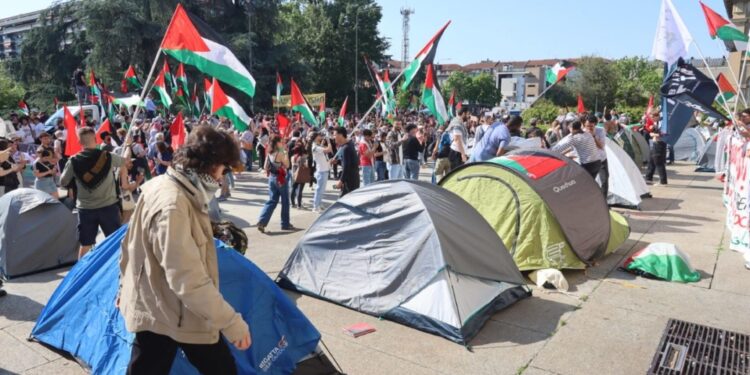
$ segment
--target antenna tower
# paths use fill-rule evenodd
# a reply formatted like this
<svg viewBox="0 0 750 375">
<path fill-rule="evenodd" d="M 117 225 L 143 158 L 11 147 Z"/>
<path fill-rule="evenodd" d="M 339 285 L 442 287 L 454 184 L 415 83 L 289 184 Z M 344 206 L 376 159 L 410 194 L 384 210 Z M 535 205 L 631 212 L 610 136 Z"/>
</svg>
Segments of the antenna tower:
<svg viewBox="0 0 750 375">
<path fill-rule="evenodd" d="M 415 13 L 414 9 L 406 7 L 401 7 L 400 13 L 402 16 L 402 31 L 403 33 L 402 46 L 401 69 L 403 70 L 409 62 L 409 29 L 410 15 Z"/>
</svg>

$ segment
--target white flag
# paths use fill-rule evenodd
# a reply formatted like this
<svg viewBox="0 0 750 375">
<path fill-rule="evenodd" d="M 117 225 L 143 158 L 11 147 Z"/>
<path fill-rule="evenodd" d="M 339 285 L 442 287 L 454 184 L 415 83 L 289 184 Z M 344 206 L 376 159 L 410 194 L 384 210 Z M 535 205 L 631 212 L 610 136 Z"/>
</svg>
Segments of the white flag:
<svg viewBox="0 0 750 375">
<path fill-rule="evenodd" d="M 661 9 L 652 50 L 652 58 L 665 62 L 670 65 L 674 64 L 679 58 L 687 55 L 689 47 L 693 39 L 679 14 L 677 12 L 671 0 L 662 0 Z"/>
</svg>

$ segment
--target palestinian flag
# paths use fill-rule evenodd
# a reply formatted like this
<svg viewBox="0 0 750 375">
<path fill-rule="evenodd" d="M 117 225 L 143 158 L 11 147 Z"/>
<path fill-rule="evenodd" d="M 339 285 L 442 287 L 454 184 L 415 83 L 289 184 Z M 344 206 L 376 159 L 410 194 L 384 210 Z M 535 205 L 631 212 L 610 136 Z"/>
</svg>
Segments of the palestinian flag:
<svg viewBox="0 0 750 375">
<path fill-rule="evenodd" d="M 451 117 L 451 118 L 456 116 L 455 103 L 455 90 L 453 90 L 449 99 L 448 105 L 449 117 Z"/>
<path fill-rule="evenodd" d="M 236 130 L 241 132 L 247 129 L 251 120 L 242 107 L 232 98 L 226 95 L 218 82 L 216 78 L 214 78 L 211 88 L 211 114 L 216 114 L 216 115 L 228 118 L 233 124 Z"/>
<path fill-rule="evenodd" d="M 436 119 L 438 126 L 448 121 L 449 118 L 446 110 L 446 106 L 438 87 L 437 82 L 434 77 L 434 71 L 432 63 L 426 66 L 426 77 L 422 97 L 422 104 L 425 105 Z"/>
<path fill-rule="evenodd" d="M 171 136 L 171 147 L 175 150 L 179 149 L 185 142 L 187 137 L 182 112 L 179 112 L 169 128 Z"/>
<path fill-rule="evenodd" d="M 64 155 L 69 157 L 75 155 L 83 149 L 78 138 L 77 131 L 77 124 L 75 119 L 67 107 L 68 106 L 63 105 L 63 123 L 65 128 L 67 132 L 67 137 L 65 146 Z M 83 118 L 83 113 L 82 111 L 78 113 L 80 117 Z"/>
<path fill-rule="evenodd" d="M 509 155 L 491 159 L 490 162 L 502 165 L 518 172 L 533 180 L 538 180 L 557 170 L 566 166 L 566 162 L 555 157 L 538 155 Z"/>
<path fill-rule="evenodd" d="M 276 102 L 279 103 L 280 101 L 281 94 L 283 89 L 283 84 L 282 79 L 279 73 L 277 71 L 276 76 Z"/>
<path fill-rule="evenodd" d="M 172 76 L 170 68 L 166 59 L 165 59 L 162 71 L 164 75 L 165 81 L 170 83 L 172 90 L 173 94 L 175 92 L 177 87 L 176 82 L 173 75 Z"/>
<path fill-rule="evenodd" d="M 700 273 L 695 270 L 691 265 L 689 256 L 677 248 L 675 245 L 666 243 L 652 243 L 647 247 L 635 253 L 626 260 L 622 267 L 625 270 L 645 277 L 683 283 L 696 282 L 700 280 Z"/>
<path fill-rule="evenodd" d="M 723 41 L 728 52 L 747 51 L 748 36 L 739 28 L 734 24 L 726 20 L 720 15 L 701 2 L 700 3 L 703 10 L 711 38 L 715 39 L 717 37 Z"/>
<path fill-rule="evenodd" d="M 324 124 L 326 119 L 325 102 L 325 98 L 322 98 L 324 99 L 320 102 L 318 114 L 319 122 L 320 124 Z"/>
<path fill-rule="evenodd" d="M 726 103 L 738 93 L 736 91 L 723 73 L 719 73 L 717 77 L 717 81 L 719 89 L 719 96 L 717 97 L 717 101 L 722 104 Z"/>
<path fill-rule="evenodd" d="M 209 109 L 209 113 L 211 107 L 210 94 L 212 85 L 210 81 L 208 79 L 204 78 L 204 103 L 205 107 Z"/>
<path fill-rule="evenodd" d="M 177 70 L 176 77 L 177 86 L 182 88 L 184 93 L 186 93 L 186 94 L 190 92 L 187 77 L 184 70 L 184 64 L 180 63 Z"/>
<path fill-rule="evenodd" d="M 318 127 L 318 122 L 312 111 L 301 92 L 295 81 L 291 78 L 291 106 L 293 111 L 300 113 L 304 120 L 315 127 Z"/>
<path fill-rule="evenodd" d="M 154 83 L 153 89 L 159 94 L 162 105 L 167 109 L 172 105 L 172 101 L 166 88 L 165 81 L 165 72 L 162 70 L 158 75 Z"/>
<path fill-rule="evenodd" d="M 414 59 L 405 69 L 403 73 L 404 81 L 401 86 L 403 90 L 406 90 L 416 75 L 418 74 L 422 67 L 432 63 L 434 59 L 438 44 L 443 33 L 451 22 L 452 21 L 448 21 L 430 40 L 419 52 Z"/>
<path fill-rule="evenodd" d="M 252 97 L 255 93 L 256 82 L 249 72 L 229 49 L 216 32 L 202 21 L 186 12 L 182 5 L 178 4 L 161 44 L 161 48 L 169 55 L 183 63 L 194 66 L 204 74 L 212 76 L 225 83 L 234 87 Z"/>
<path fill-rule="evenodd" d="M 128 93 L 128 85 L 129 85 L 137 89 L 142 89 L 142 84 L 138 79 L 134 67 L 130 65 L 124 75 L 122 88 L 124 93 Z"/>
<path fill-rule="evenodd" d="M 288 138 L 290 132 L 292 128 L 291 124 L 291 120 L 281 113 L 276 114 L 276 119 L 280 136 L 285 139 Z"/>
<path fill-rule="evenodd" d="M 20 100 L 18 105 L 21 112 L 23 114 L 27 116 L 28 116 L 30 112 L 27 104 L 24 100 Z"/>
<path fill-rule="evenodd" d="M 93 69 L 90 72 L 90 80 L 89 85 L 91 92 L 91 100 L 90 100 L 92 104 L 98 104 L 101 98 L 101 89 L 100 89 L 96 78 Z"/>
<path fill-rule="evenodd" d="M 383 73 L 382 81 L 384 89 L 386 105 L 387 110 L 389 114 L 395 114 L 396 104 L 395 94 L 394 93 L 389 75 L 389 71 L 387 68 Z"/>
<path fill-rule="evenodd" d="M 97 143 L 99 144 L 103 143 L 103 140 L 101 136 L 102 133 L 106 132 L 110 134 L 112 133 L 111 125 L 109 119 L 106 119 L 99 127 L 96 131 L 95 135 Z"/>
<path fill-rule="evenodd" d="M 574 67 L 570 62 L 566 61 L 561 61 L 557 63 L 552 67 L 546 70 L 546 81 L 548 85 L 554 85 L 565 77 Z"/>
<path fill-rule="evenodd" d="M 341 127 L 345 126 L 348 100 L 348 96 L 347 96 L 344 101 L 341 108 L 339 113 L 338 122 Z"/>
</svg>

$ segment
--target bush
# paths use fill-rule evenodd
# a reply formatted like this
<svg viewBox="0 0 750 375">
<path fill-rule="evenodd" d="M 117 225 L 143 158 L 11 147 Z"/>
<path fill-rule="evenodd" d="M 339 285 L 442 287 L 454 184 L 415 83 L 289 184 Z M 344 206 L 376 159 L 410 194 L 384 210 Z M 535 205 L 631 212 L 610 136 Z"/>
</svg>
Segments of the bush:
<svg viewBox="0 0 750 375">
<path fill-rule="evenodd" d="M 550 101 L 546 99 L 542 98 L 537 101 L 534 106 L 525 110 L 522 114 L 522 116 L 525 122 L 529 121 L 533 118 L 537 118 L 544 123 L 548 123 L 554 120 L 559 114 L 560 107 L 558 107 Z"/>
</svg>

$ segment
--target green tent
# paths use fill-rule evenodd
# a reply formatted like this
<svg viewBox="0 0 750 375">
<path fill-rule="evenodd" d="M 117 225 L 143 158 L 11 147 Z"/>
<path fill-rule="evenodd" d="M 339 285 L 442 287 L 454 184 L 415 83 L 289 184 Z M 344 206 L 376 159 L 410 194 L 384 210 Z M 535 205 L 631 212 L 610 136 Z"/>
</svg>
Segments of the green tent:
<svg viewBox="0 0 750 375">
<path fill-rule="evenodd" d="M 586 171 L 573 161 L 558 154 L 541 150 L 518 150 L 509 155 L 486 162 L 468 164 L 454 170 L 440 181 L 440 185 L 460 196 L 476 209 L 496 231 L 503 242 L 504 247 L 510 251 L 519 269 L 523 271 L 548 268 L 563 269 L 582 269 L 597 259 L 617 249 L 629 237 L 629 227 L 624 217 L 609 210 L 598 186 Z"/>
</svg>

